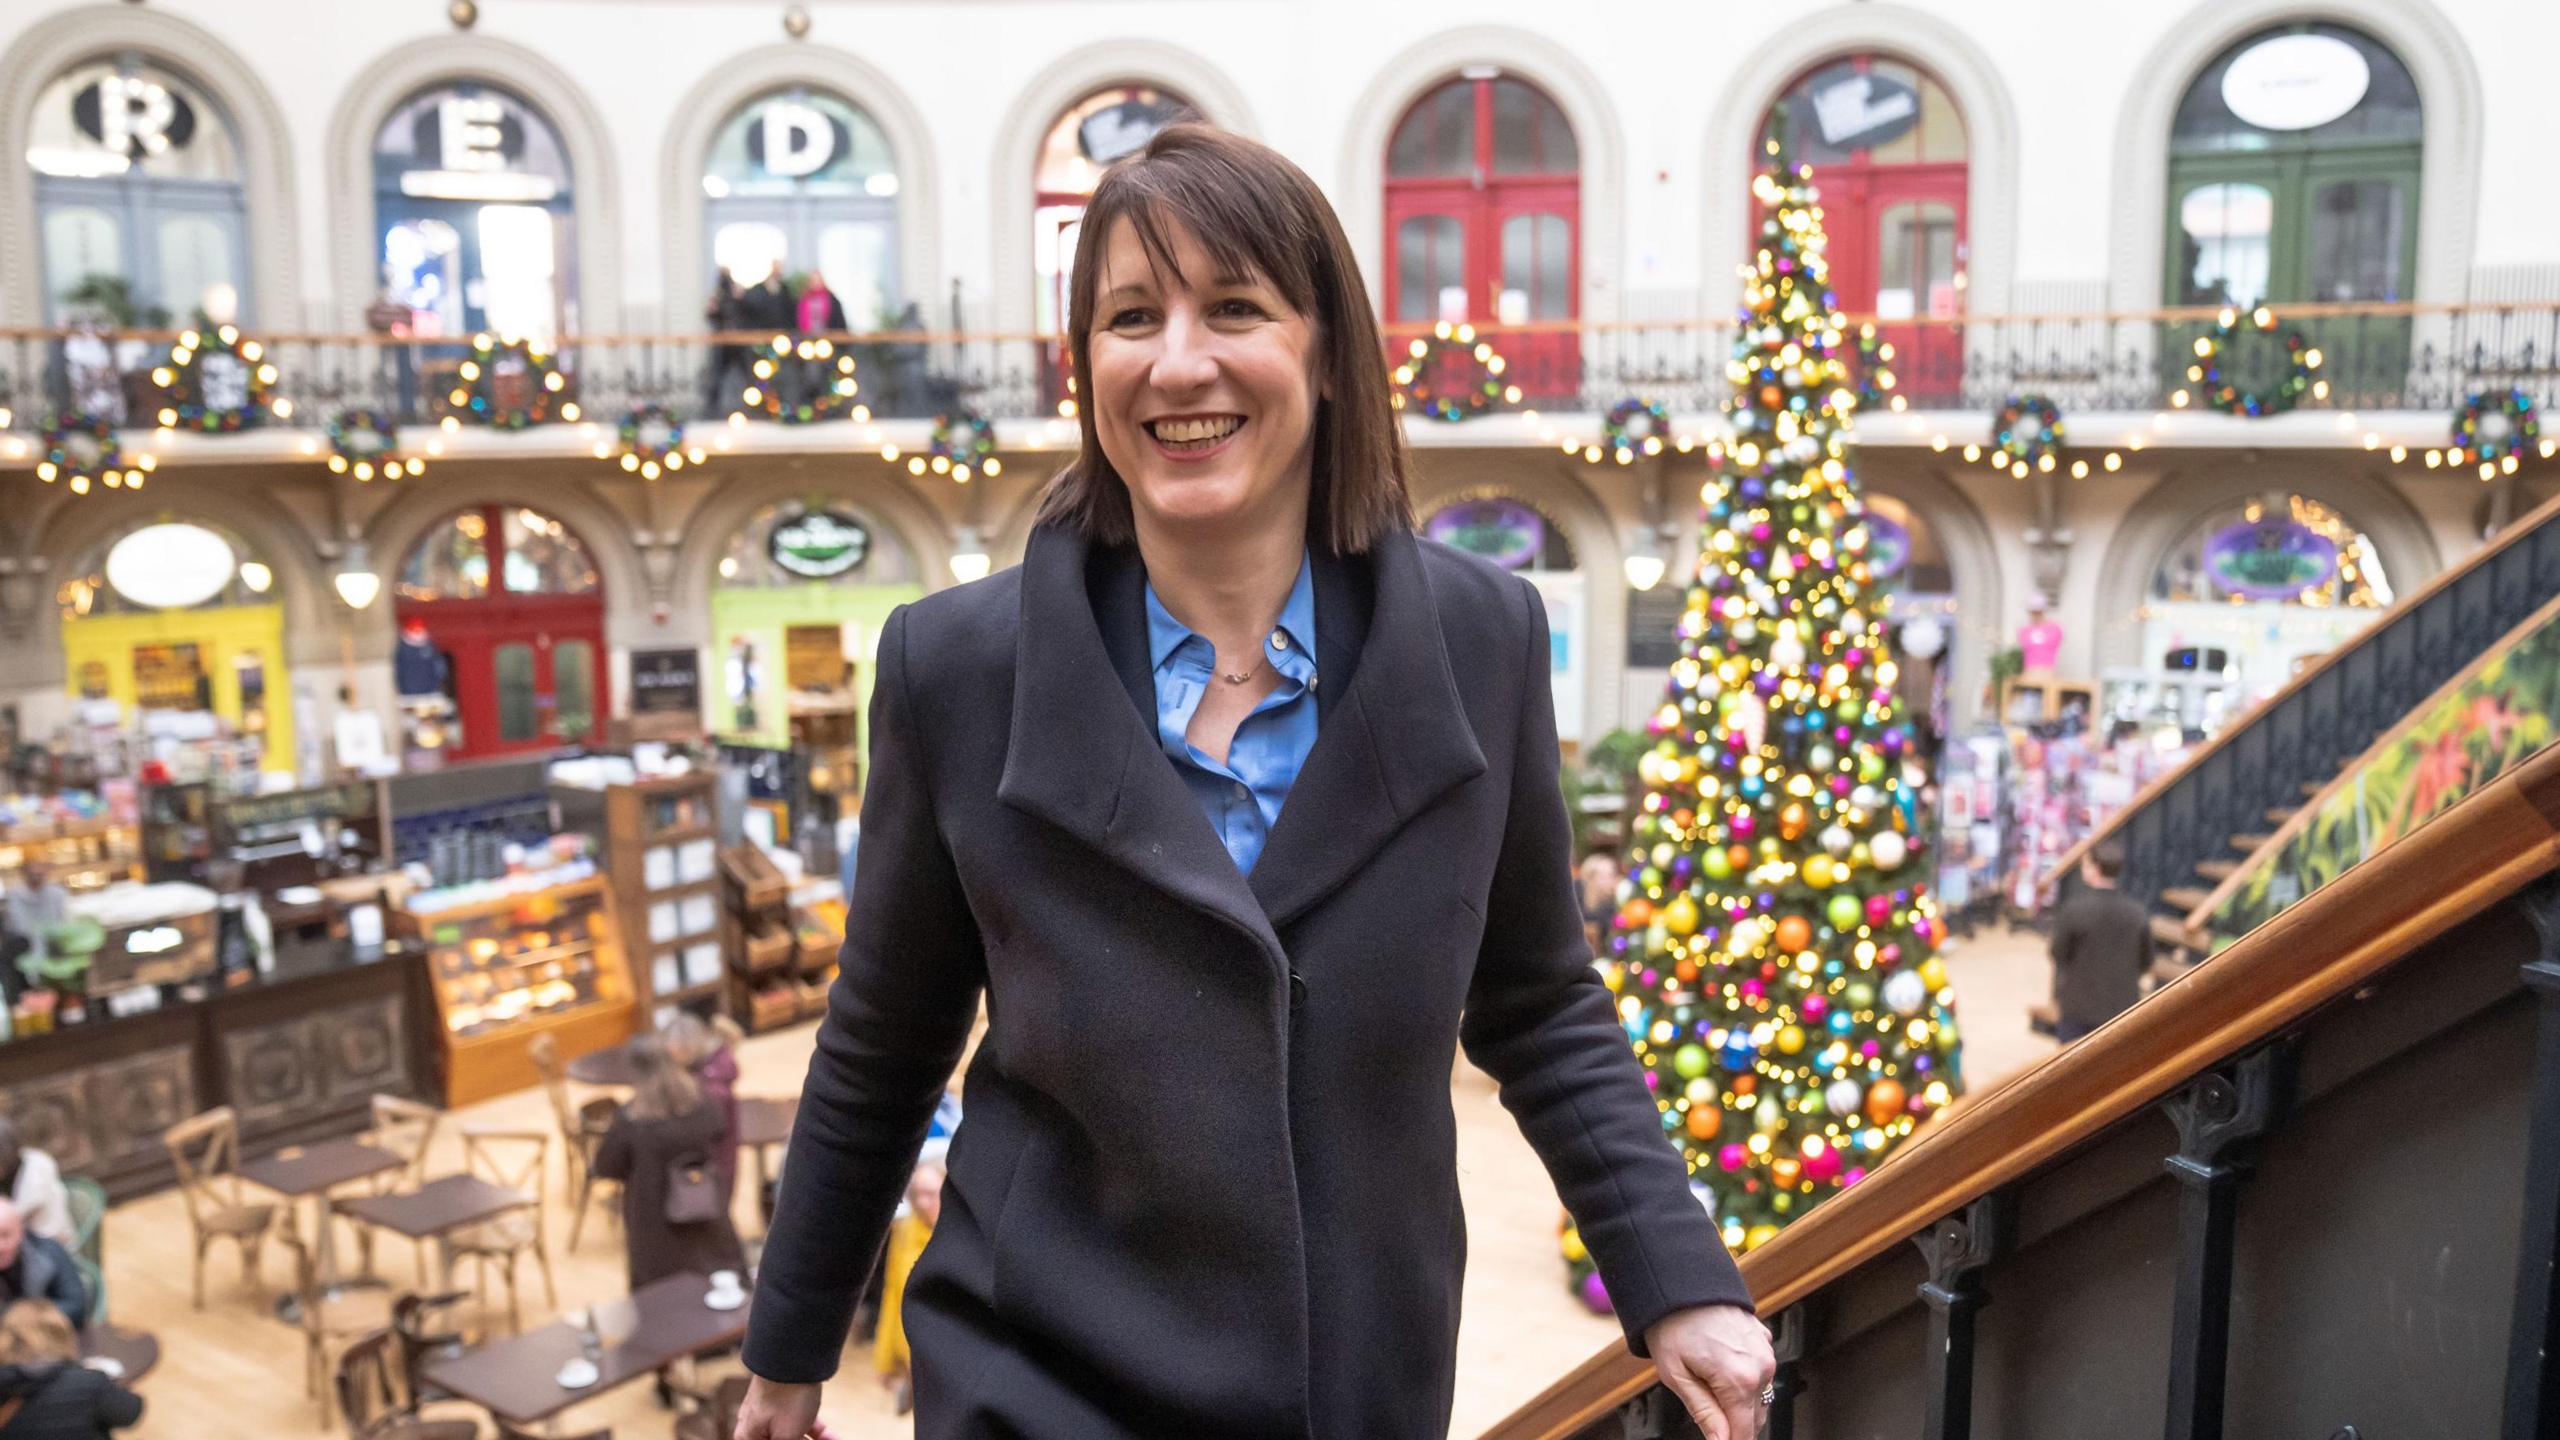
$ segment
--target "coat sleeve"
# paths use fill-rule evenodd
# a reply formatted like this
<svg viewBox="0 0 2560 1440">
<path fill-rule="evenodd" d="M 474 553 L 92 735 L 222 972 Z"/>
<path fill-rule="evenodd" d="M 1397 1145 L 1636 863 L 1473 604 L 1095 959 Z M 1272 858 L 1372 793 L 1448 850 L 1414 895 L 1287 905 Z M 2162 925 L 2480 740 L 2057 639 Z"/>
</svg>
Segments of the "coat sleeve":
<svg viewBox="0 0 2560 1440">
<path fill-rule="evenodd" d="M 93 1416 L 101 1431 L 129 1427 L 139 1422 L 144 1411 L 144 1402 L 138 1394 L 100 1375 Z"/>
<path fill-rule="evenodd" d="M 1468 1057 L 1497 1081 L 1501 1098 L 1547 1169 L 1601 1274 L 1632 1352 L 1646 1357 L 1645 1330 L 1668 1313 L 1698 1305 L 1750 1306 L 1749 1294 L 1714 1222 L 1689 1190 L 1686 1163 L 1669 1139 L 1606 985 L 1593 966 L 1574 892 L 1570 830 L 1563 808 L 1544 607 L 1534 588 L 1522 582 L 1528 639 L 1508 819 L 1491 885 L 1481 948 L 1460 1034 Z"/>
<path fill-rule="evenodd" d="M 967 1042 L 984 976 L 983 946 L 951 855 L 937 827 L 904 654 L 907 613 L 902 607 L 884 626 L 870 711 L 871 751 L 863 806 L 857 901 L 849 910 L 840 968 L 820 1030 L 787 1154 L 776 1210 L 761 1264 L 744 1361 L 754 1374 L 785 1384 L 822 1381 L 836 1370 L 855 1305 L 875 1262 L 943 1089 Z"/>
</svg>

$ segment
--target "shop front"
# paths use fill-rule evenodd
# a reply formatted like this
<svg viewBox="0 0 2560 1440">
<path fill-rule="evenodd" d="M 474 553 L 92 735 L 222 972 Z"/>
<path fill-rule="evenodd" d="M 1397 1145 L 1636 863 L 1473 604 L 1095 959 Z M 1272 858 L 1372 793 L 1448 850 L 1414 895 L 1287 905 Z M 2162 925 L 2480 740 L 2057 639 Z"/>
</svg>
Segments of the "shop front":
<svg viewBox="0 0 2560 1440">
<path fill-rule="evenodd" d="M 1423 532 L 1430 538 L 1480 556 L 1515 572 L 1538 588 L 1545 606 L 1550 633 L 1550 677 L 1559 738 L 1570 747 L 1597 737 L 1588 733 L 1587 696 L 1590 585 L 1567 535 L 1553 519 L 1525 500 L 1496 493 L 1471 493 L 1443 502 L 1426 519 Z"/>
<path fill-rule="evenodd" d="M 456 513 L 431 527 L 404 560 L 396 593 L 394 675 L 403 709 L 412 719 L 408 749 L 452 759 L 521 754 L 592 742 L 600 733 L 606 694 L 605 601 L 600 573 L 587 547 L 558 520 L 531 508 L 483 504 Z M 420 716 L 438 716 L 443 723 L 417 724 Z"/>
<path fill-rule="evenodd" d="M 291 771 L 295 768 L 294 721 L 286 672 L 283 606 L 273 592 L 275 572 L 234 535 L 201 523 L 161 520 L 129 531 L 87 557 L 57 588 L 68 689 L 82 703 L 113 707 L 119 723 L 166 731 L 190 743 L 228 746 L 233 768 Z"/>
</svg>

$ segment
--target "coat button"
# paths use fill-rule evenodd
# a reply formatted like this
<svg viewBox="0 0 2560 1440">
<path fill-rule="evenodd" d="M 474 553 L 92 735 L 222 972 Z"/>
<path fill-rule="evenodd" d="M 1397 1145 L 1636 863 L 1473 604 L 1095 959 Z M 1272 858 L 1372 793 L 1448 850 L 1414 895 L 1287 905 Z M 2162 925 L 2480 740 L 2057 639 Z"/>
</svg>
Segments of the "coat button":
<svg viewBox="0 0 2560 1440">
<path fill-rule="evenodd" d="M 1289 976 L 1291 1009 L 1296 1010 L 1303 1008 L 1306 996 L 1306 984 L 1301 974 L 1292 969 Z"/>
</svg>

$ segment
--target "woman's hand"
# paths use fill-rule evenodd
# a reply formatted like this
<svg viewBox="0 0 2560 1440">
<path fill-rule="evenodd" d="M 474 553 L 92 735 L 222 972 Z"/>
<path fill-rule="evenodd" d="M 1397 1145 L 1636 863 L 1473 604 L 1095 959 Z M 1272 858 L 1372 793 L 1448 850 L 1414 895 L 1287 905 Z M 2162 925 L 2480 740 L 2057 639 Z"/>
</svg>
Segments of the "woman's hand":
<svg viewBox="0 0 2560 1440">
<path fill-rule="evenodd" d="M 1745 1309 L 1720 1304 L 1674 1311 L 1646 1329 L 1646 1343 L 1664 1383 L 1682 1402 L 1706 1440 L 1755 1440 L 1765 1418 L 1763 1396 L 1775 1377 L 1776 1365 L 1767 1328 Z"/>
<path fill-rule="evenodd" d="M 750 1388 L 740 1409 L 733 1440 L 839 1440 L 817 1417 L 821 1391 L 820 1384 L 784 1384 L 750 1376 Z"/>
</svg>

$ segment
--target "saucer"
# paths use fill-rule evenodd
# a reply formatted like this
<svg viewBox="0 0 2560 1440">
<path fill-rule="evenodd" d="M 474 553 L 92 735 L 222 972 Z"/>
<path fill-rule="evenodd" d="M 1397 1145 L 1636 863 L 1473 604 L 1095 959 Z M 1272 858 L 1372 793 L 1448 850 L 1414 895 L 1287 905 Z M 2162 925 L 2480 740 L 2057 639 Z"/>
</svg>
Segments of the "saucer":
<svg viewBox="0 0 2560 1440">
<path fill-rule="evenodd" d="M 555 1382 L 564 1389 L 573 1390 L 584 1389 L 597 1383 L 601 1376 L 597 1366 L 578 1356 L 564 1364 L 554 1376 Z"/>
<path fill-rule="evenodd" d="M 86 1368 L 97 1371 L 113 1379 L 119 1379 L 125 1374 L 125 1368 L 120 1360 L 110 1356 L 92 1356 L 81 1362 Z"/>
<path fill-rule="evenodd" d="M 708 1309 L 725 1312 L 737 1310 L 746 1304 L 748 1297 L 743 1289 L 725 1293 L 715 1291 L 707 1292 L 702 1302 Z"/>
</svg>

